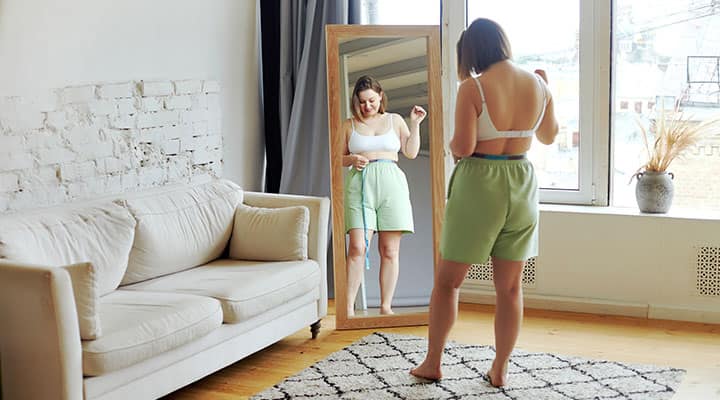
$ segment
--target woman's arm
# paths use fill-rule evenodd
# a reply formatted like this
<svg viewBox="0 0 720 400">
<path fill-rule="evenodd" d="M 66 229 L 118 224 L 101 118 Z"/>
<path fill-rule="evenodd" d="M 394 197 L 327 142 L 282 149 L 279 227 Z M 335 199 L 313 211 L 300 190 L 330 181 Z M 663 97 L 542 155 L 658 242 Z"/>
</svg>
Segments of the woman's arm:
<svg viewBox="0 0 720 400">
<path fill-rule="evenodd" d="M 451 152 L 456 159 L 466 157 L 472 154 L 476 146 L 476 123 L 479 113 L 473 103 L 473 96 L 478 91 L 472 77 L 462 82 L 458 91 L 455 109 L 455 128 L 453 136 L 450 142 L 450 148 Z"/>
<path fill-rule="evenodd" d="M 350 136 L 352 132 L 352 127 L 350 119 L 343 121 L 342 129 L 345 137 L 344 144 L 344 149 L 342 157 L 342 166 L 344 167 L 353 166 L 357 168 L 360 167 L 364 167 L 367 163 L 368 160 L 364 157 L 360 155 L 356 154 L 351 154 L 349 150 L 349 142 Z"/>
<path fill-rule="evenodd" d="M 420 124 L 424 119 L 427 114 L 425 110 L 422 107 L 415 105 L 410 113 L 410 122 L 409 126 L 400 115 L 391 115 L 400 120 L 400 130 L 401 148 L 403 153 L 408 159 L 412 159 L 416 158 L 419 152 L 421 142 L 420 137 Z"/>
<path fill-rule="evenodd" d="M 553 97 L 546 84 L 547 82 L 547 77 L 545 71 L 539 69 L 534 72 L 541 77 L 543 81 L 541 84 L 545 93 L 546 109 L 542 120 L 536 132 L 537 139 L 542 143 L 548 145 L 553 143 L 559 131 L 559 125 L 555 115 Z"/>
</svg>

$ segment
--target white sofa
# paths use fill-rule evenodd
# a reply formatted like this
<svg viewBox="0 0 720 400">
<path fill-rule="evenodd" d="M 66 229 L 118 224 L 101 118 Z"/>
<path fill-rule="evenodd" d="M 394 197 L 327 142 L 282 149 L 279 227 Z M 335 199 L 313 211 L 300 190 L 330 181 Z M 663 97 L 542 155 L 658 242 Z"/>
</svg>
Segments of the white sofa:
<svg viewBox="0 0 720 400">
<path fill-rule="evenodd" d="M 315 338 L 321 318 L 327 314 L 326 261 L 329 201 L 325 198 L 244 192 L 230 181 L 219 180 L 197 185 L 177 185 L 105 199 L 0 215 L 0 363 L 2 399 L 147 399 L 160 397 L 231 364 L 309 325 Z"/>
</svg>

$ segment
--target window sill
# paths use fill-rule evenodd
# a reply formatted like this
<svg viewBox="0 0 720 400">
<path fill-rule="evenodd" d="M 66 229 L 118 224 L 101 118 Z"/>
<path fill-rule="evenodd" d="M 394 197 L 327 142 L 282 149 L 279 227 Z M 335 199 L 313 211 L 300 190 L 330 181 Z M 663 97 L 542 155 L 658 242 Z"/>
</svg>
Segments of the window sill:
<svg viewBox="0 0 720 400">
<path fill-rule="evenodd" d="M 540 206 L 540 211 L 544 213 L 572 213 L 594 215 L 602 215 L 625 216 L 643 218 L 685 219 L 693 220 L 720 221 L 720 212 L 716 211 L 699 211 L 691 209 L 675 208 L 671 207 L 670 211 L 665 214 L 656 214 L 642 213 L 635 207 L 594 206 L 572 205 L 551 204 L 543 203 Z"/>
</svg>

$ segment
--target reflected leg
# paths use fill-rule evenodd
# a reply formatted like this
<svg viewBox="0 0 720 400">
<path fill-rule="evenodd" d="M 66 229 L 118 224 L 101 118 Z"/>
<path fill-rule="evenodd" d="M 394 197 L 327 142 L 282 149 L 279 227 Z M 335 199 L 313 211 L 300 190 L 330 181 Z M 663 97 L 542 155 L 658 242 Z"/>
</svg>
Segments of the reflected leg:
<svg viewBox="0 0 720 400">
<path fill-rule="evenodd" d="M 524 261 L 515 261 L 501 260 L 493 257 L 493 278 L 496 294 L 496 300 L 495 319 L 494 323 L 496 355 L 488 375 L 493 386 L 504 386 L 506 382 L 509 357 L 515 345 L 519 332 L 523 316 L 523 304 L 521 278 Z"/>
<path fill-rule="evenodd" d="M 399 273 L 399 250 L 402 233 L 401 231 L 384 231 L 379 233 L 378 246 L 381 259 L 380 272 L 381 307 L 380 314 L 393 314 L 391 307 Z"/>
<path fill-rule="evenodd" d="M 354 316 L 354 304 L 363 276 L 363 271 L 365 263 L 365 241 L 363 237 L 363 229 L 350 229 L 349 234 L 349 243 L 346 263 L 347 267 L 347 317 Z M 374 231 L 367 229 L 368 240 L 370 243 Z"/>
<path fill-rule="evenodd" d="M 436 380 L 441 378 L 441 359 L 449 333 L 456 319 L 458 310 L 459 289 L 471 265 L 445 260 L 441 260 L 437 269 L 431 297 L 428 333 L 428 350 L 425 360 L 417 367 L 410 372 L 414 375 L 426 379 Z"/>
</svg>

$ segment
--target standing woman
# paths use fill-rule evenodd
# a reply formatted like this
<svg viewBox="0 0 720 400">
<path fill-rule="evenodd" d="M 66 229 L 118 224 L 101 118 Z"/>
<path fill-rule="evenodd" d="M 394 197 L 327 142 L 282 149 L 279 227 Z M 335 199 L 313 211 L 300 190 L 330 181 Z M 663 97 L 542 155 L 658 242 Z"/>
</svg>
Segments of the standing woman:
<svg viewBox="0 0 720 400">
<path fill-rule="evenodd" d="M 420 146 L 419 126 L 427 114 L 421 106 L 415 106 L 410 110 L 410 127 L 400 115 L 386 112 L 387 99 L 379 82 L 372 77 L 362 76 L 356 81 L 351 100 L 353 117 L 343 122 L 343 129 L 346 139 L 342 162 L 343 167 L 350 167 L 345 178 L 344 194 L 346 231 L 349 235 L 349 246 L 347 256 L 347 316 L 354 316 L 354 303 L 363 275 L 363 269 L 367 262 L 366 252 L 374 232 L 378 231 L 378 245 L 381 262 L 380 268 L 381 314 L 392 314 L 391 304 L 399 274 L 399 250 L 402 233 L 413 233 L 414 227 L 408 185 L 405 175 L 397 165 L 399 150 L 408 158 L 413 159 L 417 156 Z"/>
<path fill-rule="evenodd" d="M 410 372 L 415 376 L 435 380 L 441 378 L 441 358 L 449 332 L 457 316 L 459 289 L 471 264 L 483 263 L 492 258 L 496 303 L 494 327 L 496 356 L 487 374 L 492 386 L 504 386 L 507 382 L 508 361 L 517 339 L 523 315 L 521 276 L 526 259 L 537 255 L 538 241 L 538 187 L 533 165 L 525 157 L 534 136 L 543 144 L 552 144 L 558 131 L 552 97 L 546 85 L 547 79 L 544 71 L 537 69 L 533 75 L 512 63 L 510 45 L 502 28 L 496 22 L 486 19 L 477 19 L 463 32 L 457 44 L 458 74 L 462 82 L 458 90 L 455 114 L 455 129 L 450 148 L 457 163 L 450 182 L 440 245 L 441 261 L 436 273 L 431 297 L 428 351 L 424 362 Z"/>
</svg>

